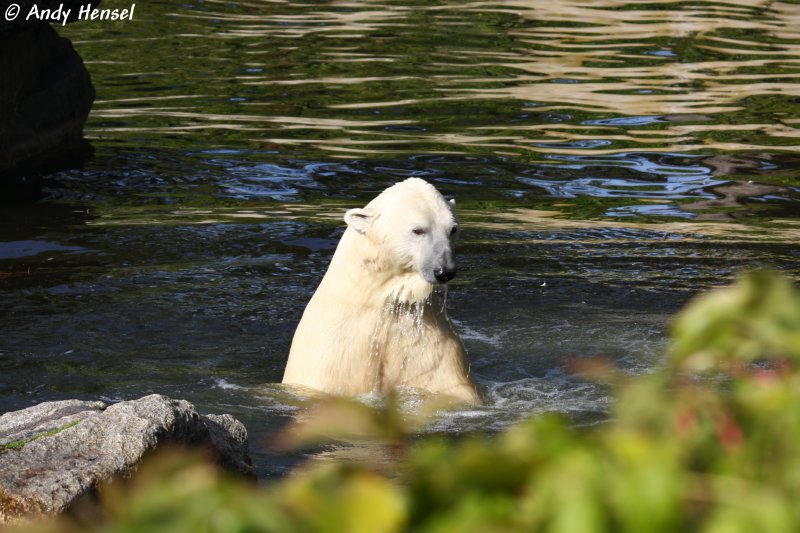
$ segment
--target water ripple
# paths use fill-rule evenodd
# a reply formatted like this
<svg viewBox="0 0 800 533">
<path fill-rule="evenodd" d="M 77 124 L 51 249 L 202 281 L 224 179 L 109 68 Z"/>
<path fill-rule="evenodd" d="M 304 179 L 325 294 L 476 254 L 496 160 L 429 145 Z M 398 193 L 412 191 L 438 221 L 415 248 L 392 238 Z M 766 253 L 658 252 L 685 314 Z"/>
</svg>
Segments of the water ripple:
<svg viewBox="0 0 800 533">
<path fill-rule="evenodd" d="M 263 146 L 294 157 L 354 158 L 421 153 L 476 153 L 538 160 L 552 154 L 602 154 L 644 152 L 800 151 L 800 16 L 795 4 L 787 1 L 725 0 L 711 4 L 609 0 L 568 0 L 564 2 L 498 0 L 436 5 L 402 5 L 354 0 L 346 4 L 320 5 L 256 1 L 221 4 L 190 2 L 179 7 L 153 3 L 139 15 L 146 19 L 128 39 L 114 39 L 114 53 L 108 53 L 109 36 L 86 24 L 69 27 L 102 90 L 86 132 L 94 139 L 172 135 L 178 146 L 186 136 L 205 144 Z M 144 43 L 156 52 L 144 56 L 133 51 Z M 180 66 L 164 66 L 181 49 Z"/>
</svg>

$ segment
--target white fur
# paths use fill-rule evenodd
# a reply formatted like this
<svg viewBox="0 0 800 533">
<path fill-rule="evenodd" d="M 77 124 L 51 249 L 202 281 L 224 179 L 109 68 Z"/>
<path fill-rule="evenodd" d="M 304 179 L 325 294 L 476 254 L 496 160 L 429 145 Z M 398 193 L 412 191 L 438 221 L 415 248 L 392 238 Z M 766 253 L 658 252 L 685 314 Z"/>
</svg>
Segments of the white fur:
<svg viewBox="0 0 800 533">
<path fill-rule="evenodd" d="M 469 375 L 465 350 L 444 310 L 443 289 L 437 289 L 436 269 L 455 269 L 452 248 L 457 226 L 452 202 L 447 202 L 433 186 L 418 178 L 410 178 L 385 190 L 363 209 L 351 209 L 344 217 L 348 225 L 323 279 L 307 306 L 295 333 L 282 382 L 310 387 L 329 394 L 349 396 L 373 392 L 385 393 L 398 388 L 411 387 L 448 395 L 469 403 L 478 403 L 479 396 Z"/>
</svg>

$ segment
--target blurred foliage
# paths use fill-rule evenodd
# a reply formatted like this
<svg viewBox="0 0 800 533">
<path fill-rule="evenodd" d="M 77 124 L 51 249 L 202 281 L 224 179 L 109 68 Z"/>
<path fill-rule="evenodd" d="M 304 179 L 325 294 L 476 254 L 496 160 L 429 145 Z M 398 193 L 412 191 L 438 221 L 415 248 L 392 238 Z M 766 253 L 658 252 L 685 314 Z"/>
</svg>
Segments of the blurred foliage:
<svg viewBox="0 0 800 533">
<path fill-rule="evenodd" d="M 674 325 L 675 343 L 671 363 L 694 370 L 715 369 L 721 364 L 728 366 L 757 362 L 761 360 L 800 360 L 800 301 L 789 281 L 766 272 L 756 272 L 743 279 L 735 286 L 715 291 L 700 298 L 677 318 Z"/>
<path fill-rule="evenodd" d="M 305 531 L 356 532 L 413 531 L 446 532 L 539 531 L 572 533 L 614 531 L 792 532 L 800 530 L 800 349 L 800 292 L 777 274 L 759 272 L 744 277 L 735 284 L 698 297 L 674 322 L 674 344 L 663 368 L 649 375 L 629 377 L 600 362 L 583 366 L 584 372 L 614 385 L 617 399 L 609 422 L 593 428 L 575 429 L 558 416 L 540 416 L 494 436 L 469 436 L 457 441 L 431 436 L 414 443 L 392 401 L 378 410 L 343 400 L 314 406 L 291 429 L 283 444 L 295 446 L 343 435 L 352 439 L 372 435 L 394 455 L 393 473 L 380 472 L 375 465 L 334 462 L 309 464 L 282 481 L 259 488 L 226 478 L 205 462 L 193 460 L 185 454 L 161 456 L 146 464 L 132 480 L 112 483 L 101 492 L 101 516 L 82 521 L 74 517 L 35 526 L 36 531 L 175 532 Z"/>
</svg>

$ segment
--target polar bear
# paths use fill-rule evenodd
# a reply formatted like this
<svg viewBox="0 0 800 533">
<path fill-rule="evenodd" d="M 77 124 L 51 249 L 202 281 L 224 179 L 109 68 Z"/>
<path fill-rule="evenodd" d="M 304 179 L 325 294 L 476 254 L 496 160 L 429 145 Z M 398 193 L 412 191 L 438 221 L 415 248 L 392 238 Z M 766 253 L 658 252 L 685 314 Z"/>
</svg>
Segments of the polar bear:
<svg viewBox="0 0 800 533">
<path fill-rule="evenodd" d="M 347 226 L 324 277 L 308 304 L 295 332 L 282 383 L 306 386 L 333 395 L 352 396 L 373 392 L 382 393 L 409 387 L 449 396 L 466 403 L 480 403 L 479 395 L 470 375 L 464 347 L 445 311 L 444 299 L 445 285 L 456 273 L 453 246 L 458 230 L 453 201 L 448 201 L 430 184 L 419 178 L 409 178 L 386 189 L 363 208 L 348 210 L 344 216 Z"/>
</svg>

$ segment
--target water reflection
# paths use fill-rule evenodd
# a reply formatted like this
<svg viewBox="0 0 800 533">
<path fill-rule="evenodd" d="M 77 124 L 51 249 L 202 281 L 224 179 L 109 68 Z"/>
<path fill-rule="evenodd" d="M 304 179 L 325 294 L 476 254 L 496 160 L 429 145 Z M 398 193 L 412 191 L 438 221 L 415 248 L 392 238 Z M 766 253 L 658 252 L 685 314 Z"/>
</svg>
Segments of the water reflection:
<svg viewBox="0 0 800 533">
<path fill-rule="evenodd" d="M 109 51 L 98 27 L 70 27 L 97 80 L 106 87 L 96 105 L 88 131 L 94 139 L 110 133 L 204 135 L 207 143 L 219 144 L 215 131 L 226 131 L 244 145 L 265 144 L 292 156 L 354 157 L 414 153 L 485 153 L 536 158 L 548 154 L 592 154 L 625 152 L 798 149 L 798 98 L 800 91 L 800 19 L 794 2 L 728 1 L 707 4 L 582 0 L 561 2 L 498 0 L 439 5 L 360 2 L 314 4 L 255 1 L 223 4 L 152 2 L 142 12 L 136 35 Z M 126 44 L 160 49 L 181 48 L 182 65 L 164 66 L 164 54 L 125 54 Z M 131 99 L 133 90 L 149 95 L 143 100 Z M 205 80 L 201 89 L 190 82 L 199 75 Z"/>
<path fill-rule="evenodd" d="M 654 200 L 667 201 L 688 198 L 714 198 L 706 189 L 725 182 L 713 178 L 709 169 L 701 165 L 683 166 L 670 164 L 668 159 L 660 156 L 655 157 L 639 154 L 619 154 L 611 156 L 553 156 L 552 159 L 564 161 L 562 165 L 539 165 L 528 173 L 534 176 L 522 176 L 518 178 L 524 184 L 543 188 L 550 196 L 572 198 L 579 196 L 636 198 L 642 200 Z M 624 212 L 652 213 L 657 209 L 661 215 L 691 216 L 670 202 L 670 206 L 634 205 L 606 212 L 610 216 L 618 216 Z M 675 158 L 679 154 L 668 154 Z"/>
<path fill-rule="evenodd" d="M 417 155 L 400 159 L 381 159 L 311 160 L 284 158 L 256 150 L 226 149 L 207 149 L 180 154 L 165 150 L 149 150 L 147 154 L 116 152 L 112 157 L 96 157 L 91 168 L 59 174 L 46 190 L 51 199 L 66 202 L 99 202 L 123 207 L 119 213 L 129 212 L 131 205 L 198 203 L 211 205 L 224 201 L 242 202 L 244 206 L 261 201 L 316 203 L 341 200 L 365 203 L 389 184 L 412 176 L 424 177 L 457 198 L 460 204 L 516 205 L 559 210 L 574 218 L 619 217 L 635 216 L 644 221 L 670 217 L 704 219 L 747 218 L 755 223 L 766 223 L 775 218 L 791 218 L 800 214 L 800 190 L 797 186 L 798 158 L 779 154 L 729 155 L 704 156 L 684 153 L 626 153 L 587 155 L 551 155 L 536 165 L 511 159 L 452 155 Z"/>
</svg>

